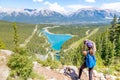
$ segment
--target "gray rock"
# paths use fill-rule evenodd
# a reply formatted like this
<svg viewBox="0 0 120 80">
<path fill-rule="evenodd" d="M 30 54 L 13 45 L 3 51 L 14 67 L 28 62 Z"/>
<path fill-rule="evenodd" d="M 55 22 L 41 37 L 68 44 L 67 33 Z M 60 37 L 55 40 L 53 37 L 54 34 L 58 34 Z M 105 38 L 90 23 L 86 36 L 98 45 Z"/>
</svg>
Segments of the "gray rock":
<svg viewBox="0 0 120 80">
<path fill-rule="evenodd" d="M 111 80 L 116 80 L 117 77 L 116 76 L 112 76 L 111 74 Z"/>
<path fill-rule="evenodd" d="M 86 76 L 89 76 L 88 71 L 89 70 L 85 69 L 83 71 L 84 74 L 85 72 Z"/>
<path fill-rule="evenodd" d="M 93 70 L 93 76 L 96 77 L 99 75 L 96 70 Z"/>
<path fill-rule="evenodd" d="M 111 76 L 107 74 L 106 73 L 105 77 L 107 80 L 111 80 Z"/>
<path fill-rule="evenodd" d="M 46 79 L 49 80 L 57 80 L 57 79 L 53 77 L 54 78 Z"/>
<path fill-rule="evenodd" d="M 6 62 L 6 57 L 4 56 L 0 56 L 0 61 L 2 62 Z"/>
<path fill-rule="evenodd" d="M 28 78 L 27 80 L 34 80 L 32 78 Z"/>
<path fill-rule="evenodd" d="M 103 73 L 99 73 L 99 77 L 102 78 L 104 78 L 104 74 Z"/>
<path fill-rule="evenodd" d="M 0 67 L 0 80 L 6 80 L 9 74 L 9 68 L 4 66 L 2 67 Z"/>
<path fill-rule="evenodd" d="M 101 77 L 100 80 L 107 80 L 103 77 Z"/>
<path fill-rule="evenodd" d="M 48 69 L 46 70 L 51 70 L 50 66 L 44 68 Z"/>
<path fill-rule="evenodd" d="M 60 69 L 59 73 L 63 73 L 62 74 L 64 73 L 64 69 Z"/>
<path fill-rule="evenodd" d="M 0 50 L 0 52 L 5 54 L 9 56 L 14 53 L 15 52 L 13 52 L 9 50 Z"/>
</svg>

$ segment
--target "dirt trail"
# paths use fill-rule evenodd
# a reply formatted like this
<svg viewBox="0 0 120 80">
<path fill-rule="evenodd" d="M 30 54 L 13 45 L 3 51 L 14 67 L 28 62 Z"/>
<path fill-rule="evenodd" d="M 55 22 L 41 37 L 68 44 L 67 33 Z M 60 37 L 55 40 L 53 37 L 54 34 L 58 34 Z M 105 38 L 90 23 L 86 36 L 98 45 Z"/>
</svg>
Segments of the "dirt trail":
<svg viewBox="0 0 120 80">
<path fill-rule="evenodd" d="M 41 66 L 41 65 L 37 63 L 38 64 L 35 64 L 33 68 L 35 72 L 36 72 L 40 75 L 42 75 L 48 80 L 72 80 L 67 76 L 66 76 L 63 74 L 57 72 L 50 69 L 49 69 L 42 67 Z"/>
<path fill-rule="evenodd" d="M 67 76 L 63 73 L 58 72 L 48 68 L 43 67 L 42 68 L 40 64 L 36 63 L 35 62 L 33 69 L 33 70 L 39 74 L 39 75 L 43 75 L 47 80 L 73 80 L 68 76 Z M 84 69 L 81 77 L 81 80 L 88 80 L 88 74 L 85 74 L 89 72 L 88 71 L 86 68 L 85 71 Z"/>
<path fill-rule="evenodd" d="M 30 41 L 34 35 L 37 31 L 38 29 L 38 25 L 36 25 L 35 28 L 32 33 L 25 41 L 23 44 L 20 44 L 20 47 L 24 47 L 29 43 L 27 42 L 31 42 Z"/>
</svg>

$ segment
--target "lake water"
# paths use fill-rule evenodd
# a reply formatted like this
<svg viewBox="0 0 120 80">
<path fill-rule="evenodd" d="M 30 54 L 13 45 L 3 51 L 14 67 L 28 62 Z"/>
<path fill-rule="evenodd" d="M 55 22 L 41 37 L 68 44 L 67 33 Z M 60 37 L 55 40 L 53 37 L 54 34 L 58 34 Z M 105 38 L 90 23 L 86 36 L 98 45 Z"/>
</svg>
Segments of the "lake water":
<svg viewBox="0 0 120 80">
<path fill-rule="evenodd" d="M 51 45 L 52 49 L 57 50 L 55 51 L 59 51 L 64 43 L 68 40 L 72 38 L 72 36 L 71 35 L 63 34 L 54 34 L 47 32 L 49 31 L 43 30 L 44 35 L 47 37 L 48 41 Z"/>
</svg>

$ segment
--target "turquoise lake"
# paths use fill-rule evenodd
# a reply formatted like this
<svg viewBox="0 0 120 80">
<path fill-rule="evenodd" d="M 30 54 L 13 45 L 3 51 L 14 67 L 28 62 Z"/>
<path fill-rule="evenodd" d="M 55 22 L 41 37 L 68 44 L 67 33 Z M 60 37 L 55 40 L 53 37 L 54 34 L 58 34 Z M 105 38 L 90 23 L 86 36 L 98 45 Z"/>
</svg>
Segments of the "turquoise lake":
<svg viewBox="0 0 120 80">
<path fill-rule="evenodd" d="M 48 41 L 51 45 L 52 49 L 57 50 L 55 51 L 59 51 L 64 43 L 68 40 L 72 38 L 72 36 L 71 35 L 63 34 L 52 34 L 44 30 L 43 31 L 44 35 L 47 37 Z"/>
</svg>

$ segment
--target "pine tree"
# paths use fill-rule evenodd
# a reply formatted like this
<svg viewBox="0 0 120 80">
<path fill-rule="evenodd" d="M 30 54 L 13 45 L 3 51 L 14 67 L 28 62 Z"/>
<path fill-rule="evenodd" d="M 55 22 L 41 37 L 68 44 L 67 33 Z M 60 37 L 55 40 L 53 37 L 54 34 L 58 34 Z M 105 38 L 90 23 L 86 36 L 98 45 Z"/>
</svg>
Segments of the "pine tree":
<svg viewBox="0 0 120 80">
<path fill-rule="evenodd" d="M 120 51 L 120 47 L 119 49 L 120 43 L 119 39 L 120 41 L 119 37 L 120 39 L 120 24 L 119 22 L 115 28 L 115 40 L 114 38 L 115 43 L 114 41 L 116 48 L 115 46 L 116 55 L 117 57 L 120 53 L 119 54 Z M 118 22 L 120 19 L 120 17 L 119 19 Z"/>
<path fill-rule="evenodd" d="M 18 41 L 18 36 L 16 23 L 13 23 L 14 35 L 14 43 L 15 49 L 14 47 L 15 52 L 19 52 L 18 46 L 19 48 Z"/>
<path fill-rule="evenodd" d="M 102 43 L 102 47 L 101 54 L 101 58 L 105 61 L 106 61 L 107 54 L 108 52 L 107 47 L 107 43 L 106 39 L 107 41 L 105 34 L 103 36 Z M 104 62 L 104 63 L 105 63 L 106 62 Z"/>
<path fill-rule="evenodd" d="M 111 21 L 112 27 L 110 29 L 110 35 L 109 38 L 110 36 L 110 41 L 113 42 L 114 42 L 115 38 L 115 29 L 117 25 L 117 17 L 118 16 L 114 15 L 114 18 L 112 22 Z"/>
<path fill-rule="evenodd" d="M 116 50 L 116 54 L 114 54 L 118 57 L 120 57 L 120 36 L 119 34 L 118 39 L 115 45 L 116 45 L 115 50 Z"/>
<path fill-rule="evenodd" d="M 110 41 L 108 35 L 109 37 L 108 29 L 106 33 L 104 33 L 102 41 L 102 48 L 101 53 L 101 57 L 104 61 L 104 63 L 106 66 L 111 65 L 112 61 L 113 63 L 115 51 L 114 48 L 114 43 L 113 43 Z"/>
<path fill-rule="evenodd" d="M 115 50 L 115 46 L 113 42 L 112 44 L 109 40 L 108 42 L 108 46 L 107 44 L 108 48 L 108 52 L 109 52 L 108 54 L 108 58 L 106 62 L 106 65 L 111 65 L 113 63 L 114 59 Z"/>
<path fill-rule="evenodd" d="M 120 18 L 119 16 L 118 23 L 119 25 L 120 23 Z"/>
<path fill-rule="evenodd" d="M 113 28 L 115 28 L 117 24 L 117 16 L 115 14 L 112 22 L 111 21 L 112 27 Z"/>
</svg>

